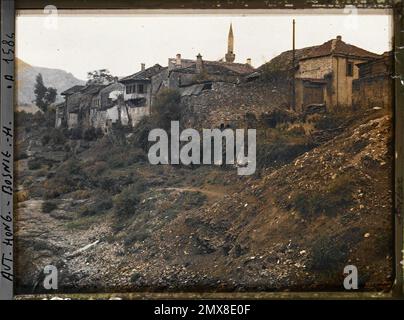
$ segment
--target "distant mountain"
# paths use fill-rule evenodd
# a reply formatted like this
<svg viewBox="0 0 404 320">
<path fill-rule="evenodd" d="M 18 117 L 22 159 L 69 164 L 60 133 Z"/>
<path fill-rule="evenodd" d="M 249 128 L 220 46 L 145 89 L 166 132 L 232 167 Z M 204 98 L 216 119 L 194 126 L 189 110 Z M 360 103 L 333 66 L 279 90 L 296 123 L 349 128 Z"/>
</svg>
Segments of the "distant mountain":
<svg viewBox="0 0 404 320">
<path fill-rule="evenodd" d="M 37 74 L 41 73 L 42 74 L 45 86 L 51 86 L 57 89 L 57 93 L 58 93 L 56 101 L 59 102 L 63 100 L 59 93 L 75 85 L 83 85 L 85 82 L 76 78 L 70 73 L 63 70 L 32 66 L 19 59 L 16 60 L 17 94 L 17 100 L 19 105 L 26 104 L 33 104 L 33 100 L 35 99 L 34 90 L 35 81 Z"/>
</svg>

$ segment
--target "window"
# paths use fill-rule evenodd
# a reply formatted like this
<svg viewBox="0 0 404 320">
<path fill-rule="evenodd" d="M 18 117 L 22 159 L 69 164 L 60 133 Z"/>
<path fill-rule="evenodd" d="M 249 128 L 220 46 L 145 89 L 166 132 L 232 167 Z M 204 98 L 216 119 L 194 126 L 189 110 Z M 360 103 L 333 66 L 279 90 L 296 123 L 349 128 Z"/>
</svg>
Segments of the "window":
<svg viewBox="0 0 404 320">
<path fill-rule="evenodd" d="M 130 94 L 131 92 L 130 93 L 131 86 L 126 86 L 126 94 Z"/>
<path fill-rule="evenodd" d="M 143 94 L 144 92 L 144 85 L 143 84 L 139 84 L 138 87 L 138 93 Z"/>
<path fill-rule="evenodd" d="M 351 62 L 347 61 L 347 63 L 346 76 L 351 77 L 353 76 L 354 66 L 353 62 Z"/>
</svg>

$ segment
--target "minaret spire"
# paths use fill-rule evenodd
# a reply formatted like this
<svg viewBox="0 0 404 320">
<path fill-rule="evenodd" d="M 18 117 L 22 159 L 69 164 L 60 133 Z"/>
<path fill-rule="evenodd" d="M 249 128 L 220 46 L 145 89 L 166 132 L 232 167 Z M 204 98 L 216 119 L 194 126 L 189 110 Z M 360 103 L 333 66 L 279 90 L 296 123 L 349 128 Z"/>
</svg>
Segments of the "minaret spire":
<svg viewBox="0 0 404 320">
<path fill-rule="evenodd" d="M 228 50 L 225 56 L 226 63 L 227 62 L 233 62 L 235 61 L 234 46 L 234 38 L 233 34 L 232 23 L 230 25 L 228 37 Z"/>
</svg>

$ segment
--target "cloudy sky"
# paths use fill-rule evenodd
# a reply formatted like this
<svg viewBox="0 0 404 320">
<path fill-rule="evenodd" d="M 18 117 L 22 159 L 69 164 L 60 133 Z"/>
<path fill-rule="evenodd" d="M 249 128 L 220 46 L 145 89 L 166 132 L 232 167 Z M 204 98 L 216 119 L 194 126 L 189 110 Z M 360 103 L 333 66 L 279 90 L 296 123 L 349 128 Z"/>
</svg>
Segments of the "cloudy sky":
<svg viewBox="0 0 404 320">
<path fill-rule="evenodd" d="M 392 18 L 389 11 L 383 10 L 363 11 L 341 10 L 311 12 L 299 11 L 276 13 L 263 10 L 257 11 L 206 13 L 195 11 L 168 14 L 144 12 L 120 12 L 101 14 L 84 13 L 73 15 L 67 12 L 51 15 L 41 12 L 20 12 L 16 20 L 17 36 L 17 57 L 32 65 L 66 70 L 78 78 L 85 80 L 88 71 L 104 68 L 109 69 L 113 75 L 124 76 L 138 71 L 142 62 L 149 66 L 158 63 L 166 67 L 168 58 L 180 53 L 185 58 L 193 58 L 200 52 L 205 60 L 217 60 L 224 57 L 227 47 L 227 36 L 230 22 L 234 25 L 236 62 L 244 62 L 251 57 L 253 65 L 257 67 L 284 51 L 291 49 L 292 43 L 292 19 L 296 19 L 296 44 L 297 48 L 320 44 L 340 34 L 344 41 L 377 53 L 391 50 L 392 30 Z"/>
</svg>

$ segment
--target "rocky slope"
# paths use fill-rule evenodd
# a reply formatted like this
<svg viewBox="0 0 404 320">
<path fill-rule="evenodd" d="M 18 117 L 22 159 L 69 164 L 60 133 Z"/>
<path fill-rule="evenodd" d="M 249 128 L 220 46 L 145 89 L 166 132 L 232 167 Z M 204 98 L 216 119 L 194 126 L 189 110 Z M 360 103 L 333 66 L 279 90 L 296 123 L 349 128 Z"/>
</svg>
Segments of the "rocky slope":
<svg viewBox="0 0 404 320">
<path fill-rule="evenodd" d="M 392 169 L 391 134 L 391 118 L 381 112 L 366 115 L 353 122 L 336 137 L 280 167 L 268 169 L 253 177 L 239 177 L 231 170 L 207 167 L 189 169 L 167 166 L 151 166 L 144 162 L 137 160 L 126 166 L 121 165 L 133 152 L 127 148 L 119 149 L 99 143 L 76 142 L 82 151 L 77 154 L 81 169 L 73 167 L 70 172 L 71 179 L 62 182 L 62 186 L 78 178 L 77 190 L 56 196 L 57 208 L 47 213 L 41 211 L 44 197 L 41 189 L 53 191 L 58 187 L 52 180 L 65 164 L 63 147 L 58 151 L 40 147 L 40 135 L 34 136 L 31 129 L 23 140 L 30 140 L 28 159 L 19 160 L 20 172 L 20 201 L 17 211 L 17 250 L 20 250 L 17 273 L 19 292 L 41 291 L 42 267 L 49 263 L 57 265 L 61 273 L 60 288 L 64 291 L 121 291 L 131 290 L 186 291 L 329 290 L 342 290 L 343 267 L 351 263 L 358 267 L 361 290 L 388 290 L 392 282 L 392 214 L 391 173 Z M 128 216 L 118 216 L 111 211 L 88 213 L 83 209 L 97 202 L 104 187 L 117 196 L 126 183 L 138 184 L 145 180 L 146 185 L 139 194 L 139 201 L 133 214 Z M 24 169 L 31 157 L 43 157 L 48 167 Z M 88 189 L 89 179 L 101 184 L 101 189 Z M 110 159 L 105 162 L 102 153 L 106 153 Z"/>
</svg>

